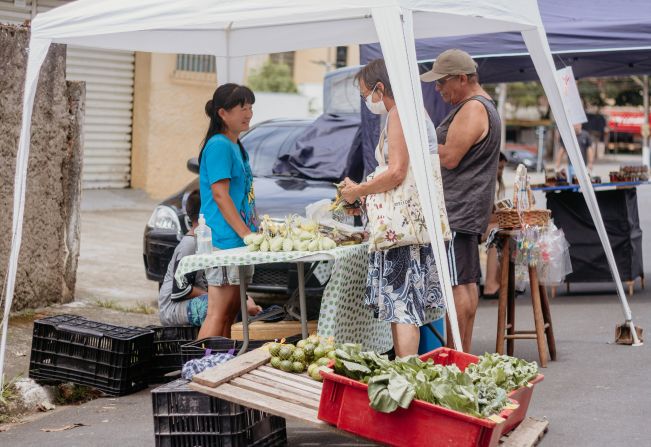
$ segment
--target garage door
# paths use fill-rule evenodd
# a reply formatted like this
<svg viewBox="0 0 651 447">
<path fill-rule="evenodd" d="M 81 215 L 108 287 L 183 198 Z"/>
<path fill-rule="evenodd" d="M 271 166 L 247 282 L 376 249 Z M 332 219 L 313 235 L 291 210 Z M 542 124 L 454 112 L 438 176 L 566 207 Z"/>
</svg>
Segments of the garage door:
<svg viewBox="0 0 651 447">
<path fill-rule="evenodd" d="M 82 182 L 83 188 L 125 188 L 130 186 L 131 145 L 134 69 L 134 53 L 80 48 L 69 46 L 67 50 L 67 79 L 85 81 L 87 94 L 84 128 L 84 137 Z M 0 0 L 0 23 L 21 24 L 37 13 L 43 12 L 69 2 L 61 0 L 40 0 L 33 6 L 31 1 L 14 1 Z"/>
<path fill-rule="evenodd" d="M 131 144 L 134 67 L 134 53 L 80 48 L 69 46 L 67 54 L 67 79 L 72 80 L 81 80 L 86 82 L 86 108 L 84 126 L 84 152 L 82 178 L 83 188 L 127 188 L 130 184 Z"/>
</svg>

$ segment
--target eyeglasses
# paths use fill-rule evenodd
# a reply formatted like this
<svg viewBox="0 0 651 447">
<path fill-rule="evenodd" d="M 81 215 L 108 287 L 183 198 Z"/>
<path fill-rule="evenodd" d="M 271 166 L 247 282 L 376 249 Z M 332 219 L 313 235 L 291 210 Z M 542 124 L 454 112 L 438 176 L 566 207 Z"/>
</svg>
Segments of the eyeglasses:
<svg viewBox="0 0 651 447">
<path fill-rule="evenodd" d="M 436 81 L 435 81 L 437 86 L 438 85 L 439 87 L 443 87 L 447 81 L 453 78 L 459 76 L 457 75 L 448 75 Z"/>
</svg>

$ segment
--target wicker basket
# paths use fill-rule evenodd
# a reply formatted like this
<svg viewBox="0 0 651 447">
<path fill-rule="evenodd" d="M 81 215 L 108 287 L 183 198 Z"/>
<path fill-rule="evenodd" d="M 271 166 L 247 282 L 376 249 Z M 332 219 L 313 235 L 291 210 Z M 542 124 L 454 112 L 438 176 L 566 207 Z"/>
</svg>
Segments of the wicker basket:
<svg viewBox="0 0 651 447">
<path fill-rule="evenodd" d="M 549 222 L 551 211 L 544 209 L 534 209 L 524 210 L 520 216 L 515 209 L 505 209 L 496 211 L 497 221 L 499 228 L 506 229 L 512 229 L 519 228 L 524 224 L 531 226 L 544 226 Z"/>
</svg>

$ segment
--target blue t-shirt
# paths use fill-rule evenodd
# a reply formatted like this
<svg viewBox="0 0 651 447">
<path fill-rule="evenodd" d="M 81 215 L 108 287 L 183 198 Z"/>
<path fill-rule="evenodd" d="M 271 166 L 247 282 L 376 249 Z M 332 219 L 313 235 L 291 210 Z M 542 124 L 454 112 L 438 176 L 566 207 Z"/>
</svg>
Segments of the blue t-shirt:
<svg viewBox="0 0 651 447">
<path fill-rule="evenodd" d="M 222 249 L 228 249 L 243 246 L 244 242 L 225 220 L 213 197 L 211 185 L 218 181 L 226 179 L 230 180 L 229 194 L 243 221 L 252 231 L 256 231 L 257 225 L 255 210 L 255 200 L 253 186 L 253 178 L 247 154 L 242 155 L 239 144 L 234 143 L 222 134 L 217 134 L 209 139 L 202 153 L 200 167 L 200 182 L 201 212 L 204 216 L 207 224 L 211 229 L 213 246 Z"/>
</svg>

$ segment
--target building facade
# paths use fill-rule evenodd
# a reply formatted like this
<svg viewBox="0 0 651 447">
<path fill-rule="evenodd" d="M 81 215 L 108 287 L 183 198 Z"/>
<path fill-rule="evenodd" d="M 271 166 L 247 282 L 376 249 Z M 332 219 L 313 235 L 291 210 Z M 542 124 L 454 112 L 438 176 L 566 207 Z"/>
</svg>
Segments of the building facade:
<svg viewBox="0 0 651 447">
<path fill-rule="evenodd" d="M 207 120 L 203 112 L 205 103 L 211 96 L 218 82 L 214 57 L 99 50 L 68 46 L 66 76 L 68 80 L 80 80 L 86 83 L 86 111 L 84 125 L 84 152 L 82 179 L 83 188 L 141 188 L 154 198 L 162 198 L 174 193 L 194 177 L 186 168 L 187 159 L 197 155 L 207 127 Z M 251 72 L 261 67 L 268 59 L 288 65 L 299 91 L 298 97 L 269 97 L 259 94 L 258 117 L 282 117 L 283 110 L 292 112 L 290 116 L 317 115 L 322 107 L 322 84 L 325 73 L 338 67 L 359 64 L 359 46 L 316 49 L 248 57 L 246 65 L 244 83 Z M 0 0 L 0 23 L 23 24 L 37 14 L 65 4 L 71 0 Z M 281 101 L 290 107 L 274 107 L 274 101 Z"/>
</svg>

